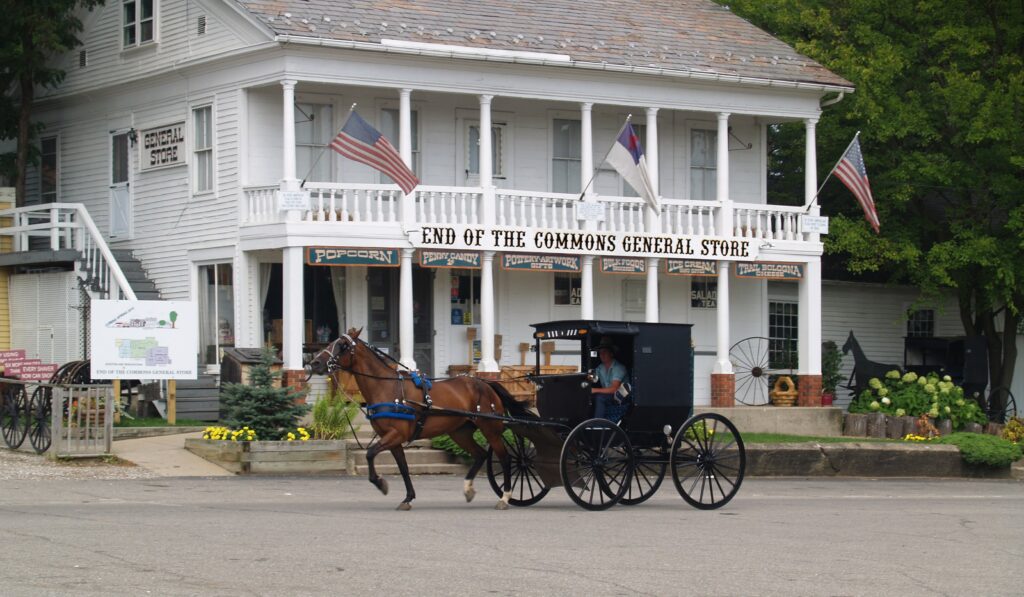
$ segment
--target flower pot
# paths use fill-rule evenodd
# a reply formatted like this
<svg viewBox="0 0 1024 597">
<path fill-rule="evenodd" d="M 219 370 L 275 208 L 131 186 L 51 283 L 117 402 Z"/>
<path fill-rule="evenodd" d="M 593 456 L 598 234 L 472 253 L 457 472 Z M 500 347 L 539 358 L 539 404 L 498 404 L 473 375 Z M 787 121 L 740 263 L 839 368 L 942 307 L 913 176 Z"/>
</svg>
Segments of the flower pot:
<svg viewBox="0 0 1024 597">
<path fill-rule="evenodd" d="M 823 392 L 821 396 L 821 406 L 832 406 L 834 399 L 834 394 L 829 392 Z"/>
</svg>

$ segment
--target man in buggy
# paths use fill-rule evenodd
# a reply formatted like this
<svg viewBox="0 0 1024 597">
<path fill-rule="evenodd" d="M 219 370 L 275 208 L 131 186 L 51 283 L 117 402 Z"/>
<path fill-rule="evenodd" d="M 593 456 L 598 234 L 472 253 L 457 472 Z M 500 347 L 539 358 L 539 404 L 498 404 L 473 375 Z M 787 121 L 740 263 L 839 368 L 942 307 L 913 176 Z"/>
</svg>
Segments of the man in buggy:
<svg viewBox="0 0 1024 597">
<path fill-rule="evenodd" d="M 616 422 L 624 416 L 626 403 L 629 398 L 629 377 L 625 365 L 615 359 L 616 346 L 610 337 L 604 335 L 597 346 L 600 363 L 594 370 L 598 382 L 592 389 L 595 408 L 594 414 L 595 418 L 607 418 Z"/>
</svg>

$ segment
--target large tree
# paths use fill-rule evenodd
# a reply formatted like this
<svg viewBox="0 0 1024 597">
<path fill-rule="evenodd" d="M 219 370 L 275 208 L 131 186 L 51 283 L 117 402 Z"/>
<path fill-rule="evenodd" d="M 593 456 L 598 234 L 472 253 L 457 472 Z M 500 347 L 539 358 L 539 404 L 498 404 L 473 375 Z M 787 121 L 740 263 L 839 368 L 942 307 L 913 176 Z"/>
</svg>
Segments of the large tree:
<svg viewBox="0 0 1024 597">
<path fill-rule="evenodd" d="M 77 14 L 80 9 L 92 9 L 104 0 L 0 0 L 0 109 L 0 138 L 18 140 L 14 156 L 4 156 L 0 163 L 15 180 L 16 205 L 24 205 L 27 166 L 35 159 L 36 151 L 32 143 L 38 127 L 32 123 L 32 109 L 37 87 L 54 87 L 64 79 L 65 71 L 53 67 L 53 57 L 77 47 L 81 43 L 77 36 L 82 30 L 82 23 Z"/>
<path fill-rule="evenodd" d="M 848 191 L 832 179 L 819 199 L 825 213 L 833 216 L 825 250 L 849 272 L 914 284 L 928 293 L 956 292 L 965 334 L 985 336 L 988 346 L 991 387 L 1010 385 L 1017 355 L 1015 340 L 1024 299 L 1024 2 L 1004 0 L 920 0 L 912 3 L 883 0 L 723 0 L 731 9 L 854 83 L 856 92 L 824 112 L 819 128 L 820 177 L 826 174 L 857 130 L 863 130 L 861 142 L 883 231 L 877 236 L 870 230 Z M 800 160 L 789 159 L 781 145 L 773 176 L 783 189 L 801 179 Z"/>
</svg>

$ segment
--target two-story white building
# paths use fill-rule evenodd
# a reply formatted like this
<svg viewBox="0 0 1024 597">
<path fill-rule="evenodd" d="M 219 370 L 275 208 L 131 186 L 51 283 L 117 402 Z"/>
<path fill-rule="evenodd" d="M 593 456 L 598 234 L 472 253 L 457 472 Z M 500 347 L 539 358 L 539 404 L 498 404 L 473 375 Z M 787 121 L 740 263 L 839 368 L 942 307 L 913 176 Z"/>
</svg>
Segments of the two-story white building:
<svg viewBox="0 0 1024 597">
<path fill-rule="evenodd" d="M 44 257 L 4 262 L 28 271 L 90 255 L 72 267 L 89 292 L 136 297 L 122 263 L 135 256 L 160 298 L 198 301 L 201 315 L 199 362 L 215 369 L 224 347 L 279 343 L 290 381 L 301 375 L 304 354 L 351 325 L 407 365 L 438 375 L 474 360 L 482 373 L 521 363 L 520 343 L 531 341 L 529 323 L 557 319 L 593 318 L 694 323 L 696 403 L 732 396 L 736 381 L 734 346 L 748 337 L 771 337 L 772 360 L 797 352 L 803 403 L 813 404 L 819 392 L 822 327 L 821 239 L 808 216 L 817 216 L 815 127 L 823 108 L 853 90 L 850 83 L 711 1 L 478 2 L 429 0 L 415 2 L 208 0 L 112 0 L 84 16 L 83 46 L 58 62 L 68 76 L 56 89 L 41 91 L 35 115 L 41 123 L 42 167 L 29 174 L 29 207 L 19 211 L 17 249 L 43 249 Z M 422 183 L 406 196 L 386 176 L 327 149 L 352 107 L 394 143 Z M 766 203 L 768 128 L 780 122 L 802 122 L 806 132 L 806 191 L 786 206 Z M 655 214 L 602 158 L 629 114 L 642 140 L 662 209 Z M 63 298 L 34 305 L 36 321 L 69 313 Z M 12 309 L 12 326 L 32 319 L 32 313 Z"/>
</svg>

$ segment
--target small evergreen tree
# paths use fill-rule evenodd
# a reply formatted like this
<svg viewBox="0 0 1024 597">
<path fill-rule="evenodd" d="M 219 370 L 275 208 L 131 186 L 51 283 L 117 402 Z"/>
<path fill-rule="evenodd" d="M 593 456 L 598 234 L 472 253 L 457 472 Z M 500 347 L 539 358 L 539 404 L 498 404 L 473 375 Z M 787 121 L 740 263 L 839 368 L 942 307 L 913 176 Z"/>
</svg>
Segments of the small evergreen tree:
<svg viewBox="0 0 1024 597">
<path fill-rule="evenodd" d="M 263 349 L 259 364 L 252 367 L 250 385 L 243 383 L 225 383 L 220 395 L 224 413 L 223 424 L 231 428 L 238 429 L 247 426 L 255 431 L 258 440 L 279 440 L 285 431 L 296 426 L 298 419 L 309 409 L 308 405 L 295 404 L 295 400 L 303 396 L 306 391 L 293 391 L 288 387 L 275 387 L 274 382 L 281 374 L 270 369 L 275 359 L 275 351 L 268 347 Z"/>
</svg>

